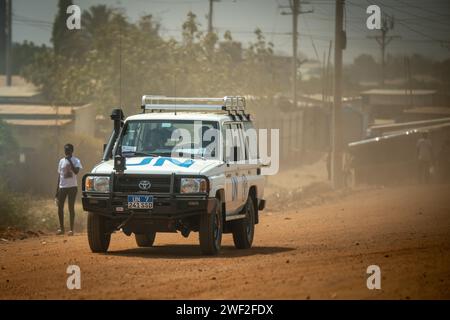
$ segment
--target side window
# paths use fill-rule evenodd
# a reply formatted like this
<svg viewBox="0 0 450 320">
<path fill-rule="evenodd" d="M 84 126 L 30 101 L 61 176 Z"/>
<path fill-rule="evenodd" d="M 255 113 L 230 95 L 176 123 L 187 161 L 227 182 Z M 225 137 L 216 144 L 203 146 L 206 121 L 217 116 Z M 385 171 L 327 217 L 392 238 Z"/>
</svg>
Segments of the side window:
<svg viewBox="0 0 450 320">
<path fill-rule="evenodd" d="M 239 139 L 240 143 L 239 144 L 240 153 L 239 158 L 241 160 L 248 160 L 248 150 L 247 145 L 245 139 L 244 129 L 242 123 L 238 123 L 237 125 L 236 123 L 238 133 L 240 138 Z"/>
<path fill-rule="evenodd" d="M 256 130 L 251 122 L 248 121 L 243 123 L 244 129 L 243 134 L 245 147 L 247 151 L 247 154 L 248 158 L 246 158 L 252 160 L 256 160 L 259 158 L 258 141 L 257 131 Z"/>
<path fill-rule="evenodd" d="M 135 152 L 136 150 L 136 141 L 140 138 L 138 137 L 142 134 L 142 130 L 140 130 L 140 126 L 138 126 L 134 123 L 130 122 L 130 123 L 125 124 L 125 130 L 121 143 L 122 152 Z"/>
<path fill-rule="evenodd" d="M 226 162 L 230 162 L 232 159 L 231 160 L 232 154 L 232 135 L 231 124 L 226 123 L 228 124 L 224 124 L 223 129 L 224 130 L 223 135 L 224 139 L 223 144 L 223 155 L 224 159 L 222 159 Z"/>
<path fill-rule="evenodd" d="M 224 160 L 228 162 L 234 162 L 235 158 L 235 153 L 237 156 L 237 161 L 245 159 L 244 154 L 245 156 L 243 141 L 242 128 L 241 124 L 235 123 L 228 123 L 224 125 L 225 134 L 224 132 L 225 139 L 224 148 Z"/>
</svg>

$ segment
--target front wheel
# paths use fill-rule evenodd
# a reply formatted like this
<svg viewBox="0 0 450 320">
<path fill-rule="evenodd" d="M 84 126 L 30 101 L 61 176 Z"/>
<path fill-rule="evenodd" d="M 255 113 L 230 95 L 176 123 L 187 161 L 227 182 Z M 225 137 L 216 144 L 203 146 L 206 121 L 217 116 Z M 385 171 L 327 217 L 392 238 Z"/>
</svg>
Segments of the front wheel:
<svg viewBox="0 0 450 320">
<path fill-rule="evenodd" d="M 155 239 L 156 233 L 157 232 L 149 232 L 151 233 L 143 234 L 135 234 L 135 236 L 136 242 L 139 247 L 152 247 Z"/>
<path fill-rule="evenodd" d="M 220 200 L 216 199 L 216 206 L 212 213 L 208 213 L 202 214 L 200 218 L 199 239 L 201 250 L 203 254 L 208 255 L 215 255 L 220 251 L 221 245 L 223 225 L 222 221 L 222 205 Z"/>
<path fill-rule="evenodd" d="M 95 253 L 106 252 L 108 249 L 110 243 L 111 233 L 107 229 L 106 222 L 107 224 L 107 218 L 98 214 L 92 213 L 94 212 L 89 212 L 88 215 L 87 226 L 88 236 L 88 240 L 91 251 Z"/>
<path fill-rule="evenodd" d="M 233 238 L 234 244 L 237 249 L 247 249 L 251 247 L 253 242 L 255 225 L 255 207 L 253 203 L 253 199 L 250 195 L 244 208 L 245 218 L 238 220 L 234 221 L 232 228 Z"/>
</svg>

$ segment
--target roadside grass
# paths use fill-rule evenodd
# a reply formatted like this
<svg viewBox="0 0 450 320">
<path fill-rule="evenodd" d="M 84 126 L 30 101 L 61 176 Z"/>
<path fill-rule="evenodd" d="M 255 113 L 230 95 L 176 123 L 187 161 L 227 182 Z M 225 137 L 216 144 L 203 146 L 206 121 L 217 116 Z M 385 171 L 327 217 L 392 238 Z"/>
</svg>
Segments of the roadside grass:
<svg viewBox="0 0 450 320">
<path fill-rule="evenodd" d="M 59 228 L 59 221 L 57 212 L 57 208 L 53 199 L 33 197 L 27 194 L 18 194 L 9 192 L 4 189 L 0 189 L 0 238 L 8 240 L 19 238 L 20 239 L 35 236 L 42 234 L 53 233 Z M 77 201 L 75 205 L 75 232 L 83 232 L 86 228 L 86 216 L 82 208 L 81 202 Z M 65 217 L 64 221 L 66 230 L 69 230 L 69 215 L 67 201 L 66 199 L 65 211 Z"/>
</svg>

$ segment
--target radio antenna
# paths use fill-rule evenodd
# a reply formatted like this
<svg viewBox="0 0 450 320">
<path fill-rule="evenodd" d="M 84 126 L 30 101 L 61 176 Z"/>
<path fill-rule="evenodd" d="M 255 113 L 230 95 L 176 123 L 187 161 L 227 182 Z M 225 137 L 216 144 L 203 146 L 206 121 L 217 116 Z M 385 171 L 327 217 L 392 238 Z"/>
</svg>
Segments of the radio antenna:
<svg viewBox="0 0 450 320">
<path fill-rule="evenodd" d="M 174 75 L 174 96 L 177 97 L 176 90 L 176 72 Z M 177 115 L 177 99 L 175 99 L 175 113 L 173 114 Z"/>
<path fill-rule="evenodd" d="M 119 107 L 122 108 L 122 29 L 121 22 L 119 19 L 118 23 L 119 21 Z"/>
</svg>

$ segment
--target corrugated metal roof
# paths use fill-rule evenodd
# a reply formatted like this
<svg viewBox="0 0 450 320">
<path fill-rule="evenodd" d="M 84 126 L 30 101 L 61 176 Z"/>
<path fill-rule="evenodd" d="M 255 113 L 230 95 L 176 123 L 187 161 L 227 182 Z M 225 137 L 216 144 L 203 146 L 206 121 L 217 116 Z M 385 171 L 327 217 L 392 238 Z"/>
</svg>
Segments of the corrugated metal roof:
<svg viewBox="0 0 450 320">
<path fill-rule="evenodd" d="M 439 119 L 424 120 L 405 122 L 378 125 L 374 125 L 370 126 L 370 129 L 385 128 L 395 128 L 407 126 L 412 127 L 417 127 L 429 125 L 433 125 L 439 123 L 450 123 L 450 118 L 437 118 Z"/>
<path fill-rule="evenodd" d="M 405 95 L 407 96 L 413 94 L 411 95 L 431 95 L 436 93 L 436 90 L 422 90 L 416 89 L 418 90 L 412 90 L 412 93 L 408 90 L 407 92 L 405 89 L 373 89 L 361 92 L 361 95 Z"/>
<path fill-rule="evenodd" d="M 32 114 L 41 115 L 71 115 L 73 109 L 76 109 L 76 107 L 70 107 L 64 106 L 56 108 L 56 107 L 41 105 L 16 104 L 15 104 L 0 104 L 0 116 L 9 114 L 12 115 L 34 115 Z"/>
<path fill-rule="evenodd" d="M 63 126 L 68 124 L 73 121 L 69 119 L 60 120 L 54 119 L 44 119 L 40 120 L 30 119 L 8 119 L 4 120 L 7 124 L 15 126 L 40 126 L 38 127 L 47 126 Z"/>
<path fill-rule="evenodd" d="M 408 113 L 427 114 L 433 114 L 446 115 L 450 115 L 450 107 L 414 107 L 416 108 L 411 108 L 403 111 L 405 112 L 403 113 Z"/>
<path fill-rule="evenodd" d="M 427 126 L 406 129 L 402 130 L 395 131 L 385 135 L 367 139 L 362 140 L 349 143 L 347 147 L 357 147 L 359 146 L 386 140 L 402 136 L 420 133 L 423 132 L 427 132 L 444 128 L 450 127 L 450 122 L 448 123 L 443 123 Z"/>
<path fill-rule="evenodd" d="M 9 87 L 5 86 L 1 86 L 3 87 L 0 87 L 0 97 L 11 98 L 16 97 L 23 98 L 27 98 L 32 97 L 40 93 L 36 90 L 36 88 L 29 86 L 13 86 Z"/>
</svg>

